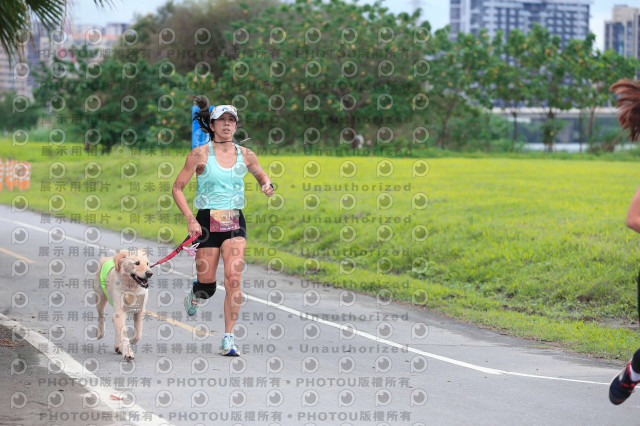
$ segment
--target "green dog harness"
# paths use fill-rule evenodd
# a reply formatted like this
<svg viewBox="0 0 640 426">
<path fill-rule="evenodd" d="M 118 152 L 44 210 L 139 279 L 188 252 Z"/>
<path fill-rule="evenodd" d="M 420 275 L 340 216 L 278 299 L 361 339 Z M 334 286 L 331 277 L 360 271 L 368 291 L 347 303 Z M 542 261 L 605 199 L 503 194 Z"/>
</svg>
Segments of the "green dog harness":
<svg viewBox="0 0 640 426">
<path fill-rule="evenodd" d="M 104 293 L 108 300 L 111 305 L 113 305 L 112 301 L 107 293 L 106 288 L 106 279 L 109 272 L 115 267 L 114 260 L 112 259 L 108 259 L 102 266 L 100 273 L 100 283 Z"/>
</svg>

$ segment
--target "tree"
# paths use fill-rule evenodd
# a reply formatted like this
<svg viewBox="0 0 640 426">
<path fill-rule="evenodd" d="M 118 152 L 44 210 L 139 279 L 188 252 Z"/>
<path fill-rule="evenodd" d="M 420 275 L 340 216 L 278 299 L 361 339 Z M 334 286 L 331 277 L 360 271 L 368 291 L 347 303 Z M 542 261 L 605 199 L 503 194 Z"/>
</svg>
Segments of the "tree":
<svg viewBox="0 0 640 426">
<path fill-rule="evenodd" d="M 189 0 L 176 4 L 173 0 L 169 0 L 154 13 L 142 16 L 130 27 L 137 33 L 137 40 L 133 40 L 129 43 L 125 41 L 118 54 L 124 57 L 148 60 L 151 64 L 162 61 L 172 61 L 177 72 L 185 74 L 198 68 L 199 72 L 209 72 L 217 79 L 222 71 L 219 61 L 222 56 L 233 57 L 236 46 L 225 38 L 224 32 L 231 28 L 229 23 L 240 20 L 250 20 L 261 14 L 266 7 L 277 4 L 277 0 L 252 0 L 250 8 L 232 0 Z"/>
<path fill-rule="evenodd" d="M 589 118 L 587 130 L 587 136 L 588 140 L 592 141 L 594 137 L 593 131 L 595 120 L 595 109 L 599 106 L 603 106 L 613 101 L 613 96 L 609 91 L 609 87 L 618 80 L 625 78 L 634 79 L 640 69 L 640 64 L 637 58 L 631 57 L 626 57 L 613 50 L 606 50 L 600 57 L 599 65 L 595 80 L 594 89 L 598 95 L 595 99 L 597 100 L 596 105 L 591 105 L 589 111 Z"/>
<path fill-rule="evenodd" d="M 14 58 L 16 53 L 21 54 L 20 45 L 28 39 L 25 35 L 31 34 L 34 20 L 38 20 L 48 30 L 52 30 L 58 28 L 63 22 L 66 16 L 68 10 L 67 5 L 67 0 L 3 0 L 0 4 L 0 43 L 2 47 L 7 53 L 10 61 Z M 106 5 L 111 4 L 111 0 L 94 0 L 94 2 L 100 9 Z"/>
<path fill-rule="evenodd" d="M 571 78 L 580 83 L 575 88 L 573 95 L 574 104 L 580 109 L 578 126 L 579 130 L 579 138 L 580 152 L 582 152 L 582 144 L 584 140 L 584 136 L 583 113 L 590 105 L 595 107 L 598 103 L 597 99 L 599 95 L 593 80 L 601 62 L 600 59 L 600 52 L 594 49 L 594 43 L 595 37 L 591 32 L 584 41 L 580 40 L 573 40 L 566 46 L 567 56 L 571 64 Z"/>
<path fill-rule="evenodd" d="M 527 74 L 527 80 L 531 88 L 530 105 L 540 105 L 545 111 L 546 121 L 544 125 L 543 141 L 549 152 L 553 151 L 554 142 L 557 134 L 562 128 L 563 124 L 556 119 L 557 113 L 562 110 L 569 110 L 572 104 L 573 83 L 570 79 L 571 59 L 566 55 L 567 51 L 562 49 L 560 37 L 556 36 L 552 37 L 547 29 L 535 23 L 526 38 L 527 51 L 523 57 L 523 65 Z"/>
<path fill-rule="evenodd" d="M 502 60 L 497 63 L 493 76 L 496 89 L 496 97 L 502 101 L 502 108 L 509 110 L 513 119 L 513 131 L 512 140 L 514 149 L 518 136 L 518 124 L 517 117 L 519 108 L 524 105 L 530 96 L 530 86 L 527 81 L 527 75 L 522 64 L 524 55 L 527 47 L 525 35 L 521 31 L 516 29 L 511 32 L 505 42 L 502 42 L 503 32 L 498 32 L 494 38 L 494 42 L 496 45 L 495 53 Z"/>
<path fill-rule="evenodd" d="M 215 86 L 213 99 L 232 100 L 241 94 L 241 103 L 249 106 L 243 115 L 256 134 L 275 143 L 320 139 L 320 134 L 328 145 L 335 145 L 341 140 L 355 146 L 358 134 L 369 128 L 377 133 L 371 137 L 386 140 L 393 137 L 382 123 L 396 124 L 421 114 L 429 103 L 423 87 L 428 65 L 425 60 L 430 32 L 428 24 L 418 24 L 419 13 L 394 15 L 378 3 L 362 5 L 335 0 L 325 3 L 319 0 L 298 1 L 268 8 L 259 16 L 249 22 L 235 22 L 227 36 L 230 41 L 235 37 L 238 47 L 238 57 L 233 59 Z"/>
<path fill-rule="evenodd" d="M 482 31 L 477 38 L 474 34 L 459 33 L 456 43 L 449 39 L 449 26 L 435 32 L 434 45 L 434 58 L 430 61 L 431 67 L 428 84 L 429 88 L 428 93 L 433 104 L 434 118 L 440 125 L 440 133 L 438 139 L 438 146 L 443 149 L 448 142 L 448 125 L 453 115 L 462 115 L 462 110 L 481 107 L 490 109 L 491 101 L 491 95 L 487 78 L 492 74 L 485 71 L 490 65 L 490 41 L 486 31 Z"/>
<path fill-rule="evenodd" d="M 492 116 L 491 111 L 497 97 L 498 89 L 501 82 L 497 81 L 500 63 L 502 64 L 500 58 L 501 42 L 499 38 L 490 39 L 485 29 L 481 30 L 477 38 L 476 43 L 477 48 L 474 54 L 474 59 L 479 69 L 476 71 L 478 80 L 476 84 L 479 86 L 474 95 L 476 102 L 482 110 L 485 120 L 485 126 L 482 133 L 486 147 L 487 152 L 490 152 L 493 140 L 492 135 Z"/>
<path fill-rule="evenodd" d="M 39 108 L 24 96 L 18 96 L 15 91 L 0 93 L 0 117 L 4 117 L 0 124 L 0 129 L 3 130 L 13 131 L 17 129 L 29 129 L 35 127 L 38 123 L 40 112 Z"/>
<path fill-rule="evenodd" d="M 34 98 L 42 105 L 52 105 L 55 110 L 56 123 L 68 131 L 75 137 L 85 141 L 85 146 L 98 145 L 108 152 L 116 144 L 141 146 L 147 143 L 157 143 L 157 138 L 148 137 L 149 126 L 156 121 L 149 105 L 165 105 L 167 109 L 171 108 L 173 101 L 171 93 L 161 91 L 159 82 L 169 80 L 174 77 L 161 77 L 159 70 L 161 64 L 150 65 L 142 59 L 135 62 L 122 62 L 112 57 L 99 64 L 95 59 L 98 52 L 87 49 L 86 45 L 79 49 L 72 49 L 72 56 L 76 58 L 76 62 L 62 60 L 56 57 L 51 67 L 42 67 L 43 71 L 37 74 L 39 86 L 34 91 Z"/>
<path fill-rule="evenodd" d="M 593 131 L 596 108 L 604 106 L 611 101 L 611 94 L 608 90 L 613 83 L 623 78 L 633 78 L 639 67 L 638 60 L 632 57 L 626 58 L 613 50 L 601 51 L 593 49 L 593 38 L 591 34 L 584 43 L 580 42 L 573 43 L 568 46 L 569 56 L 573 60 L 572 77 L 579 83 L 576 87 L 574 98 L 576 106 L 581 109 L 580 132 L 580 144 L 585 138 L 589 141 L 590 149 L 593 149 Z M 586 130 L 582 123 L 582 111 L 586 111 L 588 115 Z M 609 144 L 610 149 L 614 149 L 615 144 Z"/>
</svg>

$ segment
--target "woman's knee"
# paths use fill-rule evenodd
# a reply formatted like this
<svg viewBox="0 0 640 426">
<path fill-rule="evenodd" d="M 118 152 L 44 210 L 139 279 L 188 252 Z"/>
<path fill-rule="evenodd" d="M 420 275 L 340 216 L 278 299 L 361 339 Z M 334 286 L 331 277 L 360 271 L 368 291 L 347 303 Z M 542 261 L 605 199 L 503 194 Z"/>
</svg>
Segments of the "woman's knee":
<svg viewBox="0 0 640 426">
<path fill-rule="evenodd" d="M 236 290 L 240 289 L 241 285 L 241 274 L 232 272 L 230 273 L 225 273 L 225 288 L 231 290 Z"/>
</svg>

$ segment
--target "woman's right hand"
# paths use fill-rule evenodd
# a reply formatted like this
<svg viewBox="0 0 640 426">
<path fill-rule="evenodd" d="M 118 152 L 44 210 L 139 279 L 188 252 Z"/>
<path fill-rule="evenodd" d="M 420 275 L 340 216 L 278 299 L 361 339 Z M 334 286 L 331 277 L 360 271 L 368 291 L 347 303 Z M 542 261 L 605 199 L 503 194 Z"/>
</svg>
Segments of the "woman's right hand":
<svg viewBox="0 0 640 426">
<path fill-rule="evenodd" d="M 195 218 L 193 218 L 188 220 L 188 231 L 189 237 L 192 237 L 200 235 L 202 233 L 202 229 L 200 224 L 199 224 Z"/>
</svg>

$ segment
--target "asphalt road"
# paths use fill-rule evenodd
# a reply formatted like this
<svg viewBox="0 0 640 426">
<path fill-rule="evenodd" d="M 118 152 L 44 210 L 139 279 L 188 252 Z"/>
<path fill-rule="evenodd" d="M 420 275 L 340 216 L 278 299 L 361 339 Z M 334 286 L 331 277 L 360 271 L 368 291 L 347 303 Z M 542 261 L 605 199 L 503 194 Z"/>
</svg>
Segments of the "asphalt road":
<svg viewBox="0 0 640 426">
<path fill-rule="evenodd" d="M 11 206 L 0 206 L 0 281 L 0 370 L 3 382 L 0 392 L 0 424 L 64 425 L 109 424 L 240 425 L 263 424 L 296 425 L 328 424 L 477 425 L 514 424 L 613 425 L 638 423 L 640 397 L 634 396 L 617 408 L 608 402 L 608 384 L 620 368 L 610 362 L 573 355 L 457 322 L 420 308 L 388 302 L 384 297 L 371 297 L 280 274 L 276 269 L 248 265 L 243 275 L 244 303 L 235 333 L 242 357 L 222 357 L 218 352 L 223 330 L 222 305 L 224 293 L 220 290 L 193 318 L 186 318 L 182 302 L 194 274 L 192 258 L 184 252 L 156 269 L 151 285 L 142 340 L 135 346 L 136 361 L 126 362 L 113 351 L 114 333 L 109 306 L 105 339 L 97 340 L 92 280 L 100 255 L 113 255 L 115 249 L 137 246 L 150 249 L 150 260 L 157 261 L 174 247 L 93 226 L 50 220 L 38 213 L 12 211 Z M 217 282 L 223 280 L 220 267 Z"/>
</svg>

